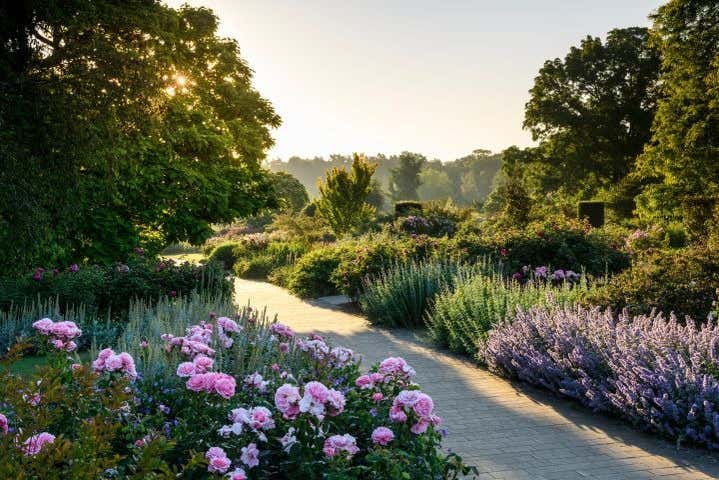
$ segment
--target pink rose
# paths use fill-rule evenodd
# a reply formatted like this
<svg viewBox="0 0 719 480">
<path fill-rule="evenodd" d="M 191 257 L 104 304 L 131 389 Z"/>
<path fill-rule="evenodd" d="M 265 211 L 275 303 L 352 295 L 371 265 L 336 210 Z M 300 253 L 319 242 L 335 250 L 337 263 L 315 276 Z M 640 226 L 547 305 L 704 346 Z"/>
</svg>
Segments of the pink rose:
<svg viewBox="0 0 719 480">
<path fill-rule="evenodd" d="M 394 433 L 389 428 L 385 427 L 378 427 L 371 433 L 371 438 L 374 443 L 380 445 L 385 446 L 394 439 Z"/>
<path fill-rule="evenodd" d="M 208 471 L 211 472 L 225 473 L 229 469 L 231 465 L 231 461 L 226 457 L 214 457 L 209 460 Z"/>
<path fill-rule="evenodd" d="M 379 392 L 377 392 L 372 395 L 373 402 L 380 402 L 383 398 L 383 394 Z"/>
<path fill-rule="evenodd" d="M 418 435 L 424 433 L 427 429 L 430 423 L 429 419 L 423 418 L 422 417 L 419 421 L 410 428 L 411 432 Z"/>
<path fill-rule="evenodd" d="M 246 474 L 244 470 L 240 468 L 238 468 L 228 474 L 229 476 L 229 480 L 247 480 L 247 478 Z"/>
<path fill-rule="evenodd" d="M 205 390 L 205 378 L 201 375 L 194 375 L 188 379 L 186 385 L 187 389 L 195 392 L 199 392 Z"/>
<path fill-rule="evenodd" d="M 191 377 L 196 373 L 196 369 L 194 363 L 190 362 L 183 362 L 178 366 L 177 371 L 177 376 L 182 377 Z"/>
<path fill-rule="evenodd" d="M 432 414 L 434 406 L 432 399 L 427 395 L 421 392 L 418 396 L 412 408 L 418 416 L 424 419 L 428 419 Z"/>
<path fill-rule="evenodd" d="M 0 414 L 0 432 L 2 432 L 2 434 L 7 434 L 9 429 L 9 426 L 7 418 L 4 414 Z"/>
<path fill-rule="evenodd" d="M 51 434 L 46 432 L 42 432 L 42 433 L 32 436 L 25 441 L 22 448 L 23 452 L 26 456 L 33 456 L 38 454 L 44 446 L 44 445 L 53 443 L 55 439 L 55 436 Z"/>
<path fill-rule="evenodd" d="M 200 354 L 193 359 L 193 363 L 198 374 L 199 373 L 205 373 L 213 367 L 214 361 L 213 359 L 205 355 Z"/>
<path fill-rule="evenodd" d="M 226 399 L 230 399 L 235 393 L 236 386 L 236 382 L 234 378 L 228 375 L 224 374 L 220 374 L 221 376 L 215 381 L 214 386 L 214 390 L 222 397 Z"/>
<path fill-rule="evenodd" d="M 241 452 L 241 460 L 244 464 L 250 468 L 252 468 L 259 465 L 259 451 L 257 448 L 255 443 L 249 443 L 246 447 L 242 447 Z"/>
</svg>

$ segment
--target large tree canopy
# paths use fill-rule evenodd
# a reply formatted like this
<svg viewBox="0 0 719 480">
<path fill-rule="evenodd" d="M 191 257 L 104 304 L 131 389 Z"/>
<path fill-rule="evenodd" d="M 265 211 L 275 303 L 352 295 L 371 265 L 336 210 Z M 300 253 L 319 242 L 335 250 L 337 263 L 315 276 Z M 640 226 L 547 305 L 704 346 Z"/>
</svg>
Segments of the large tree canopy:
<svg viewBox="0 0 719 480">
<path fill-rule="evenodd" d="M 267 148 L 272 145 L 270 130 L 281 122 L 270 104 L 251 86 L 252 71 L 241 57 L 236 41 L 216 37 L 218 20 L 209 9 L 184 7 L 176 11 L 155 0 L 30 0 L 22 2 L 0 1 L 0 245 L 5 255 L 0 263 L 7 267 L 66 260 L 80 256 L 103 261 L 113 261 L 139 244 L 151 249 L 179 240 L 201 243 L 211 232 L 208 224 L 230 220 L 273 204 L 272 190 L 260 163 Z"/>
<path fill-rule="evenodd" d="M 420 173 L 427 160 L 423 155 L 404 151 L 398 156 L 398 166 L 391 170 L 391 176 L 389 186 L 389 192 L 392 199 L 396 201 L 405 200 L 418 200 L 418 189 L 421 184 Z"/>
<path fill-rule="evenodd" d="M 584 191 L 586 195 L 591 195 L 622 180 L 630 171 L 648 139 L 658 97 L 657 88 L 660 61 L 658 52 L 649 43 L 649 33 L 644 27 L 610 30 L 604 43 L 600 38 L 587 37 L 576 47 L 572 47 L 564 59 L 556 59 L 545 62 L 530 91 L 531 98 L 526 105 L 524 125 L 541 144 L 532 157 L 533 168 L 538 188 L 546 192 L 563 187 L 569 193 Z"/>
<path fill-rule="evenodd" d="M 646 152 L 639 160 L 639 170 L 642 175 L 655 181 L 640 197 L 640 214 L 648 220 L 664 220 L 672 218 L 681 218 L 690 213 L 703 214 L 705 220 L 709 215 L 713 196 L 715 203 L 719 190 L 719 6 L 716 1 L 702 0 L 673 0 L 659 8 L 654 17 L 653 40 L 661 51 L 663 66 L 662 89 L 665 96 L 659 103 L 652 140 Z M 689 227 L 702 229 L 702 225 L 697 223 Z"/>
</svg>

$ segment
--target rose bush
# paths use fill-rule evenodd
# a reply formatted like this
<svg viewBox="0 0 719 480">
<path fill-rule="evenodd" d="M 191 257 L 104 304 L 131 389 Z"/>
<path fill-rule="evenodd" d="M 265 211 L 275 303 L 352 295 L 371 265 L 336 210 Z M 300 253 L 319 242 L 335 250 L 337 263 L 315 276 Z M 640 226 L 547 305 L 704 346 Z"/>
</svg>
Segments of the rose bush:
<svg viewBox="0 0 719 480">
<path fill-rule="evenodd" d="M 432 399 L 413 382 L 415 372 L 402 358 L 389 358 L 362 375 L 356 355 L 349 349 L 333 346 L 318 334 L 301 339 L 287 326 L 266 321 L 261 312 L 247 308 L 232 316 L 209 315 L 205 321 L 182 327 L 167 325 L 170 332 L 136 341 L 135 333 L 123 337 L 116 349 L 106 348 L 95 354 L 91 365 L 82 365 L 65 345 L 81 334 L 76 326 L 43 318 L 34 326 L 49 351 L 51 365 L 38 373 L 38 378 L 22 379 L 3 370 L 0 394 L 5 400 L 0 406 L 0 477 L 7 478 L 177 478 L 229 478 L 234 479 L 315 478 L 348 479 L 454 478 L 471 472 L 455 454 L 445 455 L 440 450 L 442 432 Z M 5 363 L 17 359 L 17 353 L 4 359 Z"/>
</svg>

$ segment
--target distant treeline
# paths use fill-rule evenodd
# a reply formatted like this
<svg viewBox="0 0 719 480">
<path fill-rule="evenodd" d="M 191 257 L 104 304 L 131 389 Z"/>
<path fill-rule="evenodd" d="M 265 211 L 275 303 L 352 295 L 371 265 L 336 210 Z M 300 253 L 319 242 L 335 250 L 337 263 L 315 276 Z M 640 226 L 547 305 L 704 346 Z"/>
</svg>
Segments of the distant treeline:
<svg viewBox="0 0 719 480">
<path fill-rule="evenodd" d="M 478 149 L 466 156 L 452 161 L 428 160 L 420 154 L 410 154 L 423 160 L 422 167 L 419 177 L 421 182 L 417 192 L 420 200 L 441 200 L 450 199 L 458 205 L 478 205 L 484 202 L 493 188 L 493 183 L 501 168 L 501 153 Z M 327 159 L 323 157 L 305 158 L 293 156 L 287 162 L 277 159 L 268 162 L 268 167 L 272 172 L 284 171 L 296 177 L 305 187 L 311 198 L 318 197 L 317 181 L 324 176 L 327 171 L 335 167 L 349 169 L 352 163 L 352 156 L 333 154 Z M 367 157 L 370 161 L 378 165 L 374 177 L 378 182 L 383 192 L 388 196 L 392 179 L 392 170 L 398 168 L 401 155 L 409 155 L 406 151 L 404 154 L 388 156 L 381 154 Z"/>
</svg>

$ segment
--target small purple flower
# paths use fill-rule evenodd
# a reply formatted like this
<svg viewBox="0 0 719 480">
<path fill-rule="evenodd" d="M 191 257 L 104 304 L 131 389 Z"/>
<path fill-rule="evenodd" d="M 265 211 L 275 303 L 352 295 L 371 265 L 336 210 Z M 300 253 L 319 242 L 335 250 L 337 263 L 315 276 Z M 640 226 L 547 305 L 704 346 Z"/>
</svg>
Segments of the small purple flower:
<svg viewBox="0 0 719 480">
<path fill-rule="evenodd" d="M 79 265 L 76 263 L 72 263 L 69 268 L 70 272 L 75 273 L 79 271 Z"/>
</svg>

